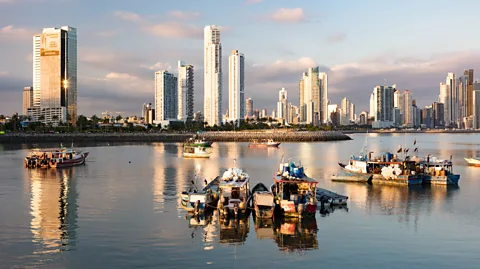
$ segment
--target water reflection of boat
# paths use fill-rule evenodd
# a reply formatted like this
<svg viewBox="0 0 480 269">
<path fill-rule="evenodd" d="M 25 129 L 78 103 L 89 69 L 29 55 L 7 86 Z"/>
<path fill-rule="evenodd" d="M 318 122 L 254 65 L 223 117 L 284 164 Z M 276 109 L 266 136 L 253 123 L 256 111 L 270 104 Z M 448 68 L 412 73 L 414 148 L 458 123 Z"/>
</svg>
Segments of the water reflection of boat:
<svg viewBox="0 0 480 269">
<path fill-rule="evenodd" d="M 241 243 L 245 242 L 250 229 L 249 212 L 248 210 L 246 214 L 240 218 L 235 219 L 231 218 L 224 218 L 220 220 L 220 244 L 232 244 Z"/>
<path fill-rule="evenodd" d="M 274 226 L 273 219 L 268 219 L 256 218 L 254 215 L 254 219 L 255 229 L 257 239 L 275 239 L 275 235 L 273 230 Z"/>
<path fill-rule="evenodd" d="M 220 239 L 219 244 L 230 244 L 241 243 L 245 242 L 249 232 L 250 227 L 249 218 L 233 219 L 228 218 L 220 220 Z"/>
<path fill-rule="evenodd" d="M 275 240 L 277 244 L 281 251 L 288 251 L 288 252 L 309 250 L 318 249 L 317 230 L 318 232 L 317 223 L 315 219 L 285 219 L 282 221 L 274 221 L 274 228 Z"/>
<path fill-rule="evenodd" d="M 321 206 L 319 211 L 321 216 L 325 216 L 330 214 L 336 211 L 343 211 L 348 212 L 348 208 L 347 205 L 330 205 L 328 206 Z"/>
</svg>

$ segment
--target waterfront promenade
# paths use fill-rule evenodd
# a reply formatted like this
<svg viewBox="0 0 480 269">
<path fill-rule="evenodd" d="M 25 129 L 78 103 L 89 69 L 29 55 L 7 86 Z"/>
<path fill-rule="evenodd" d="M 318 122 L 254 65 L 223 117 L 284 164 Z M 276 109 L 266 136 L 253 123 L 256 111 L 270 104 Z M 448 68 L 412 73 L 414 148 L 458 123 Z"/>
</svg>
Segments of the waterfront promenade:
<svg viewBox="0 0 480 269">
<path fill-rule="evenodd" d="M 56 134 L 52 133 L 9 133 L 11 134 L 0 135 L 0 143 L 9 144 L 36 143 L 61 143 L 84 142 L 182 142 L 194 136 L 194 133 L 60 133 Z M 302 131 L 298 132 L 290 131 L 286 132 L 282 131 L 267 132 L 263 131 L 241 131 L 231 132 L 226 131 L 222 132 L 205 132 L 198 135 L 201 138 L 215 142 L 248 142 L 254 139 L 272 139 L 281 142 L 304 142 L 327 141 L 352 140 L 351 138 L 341 132 L 331 131 Z"/>
</svg>

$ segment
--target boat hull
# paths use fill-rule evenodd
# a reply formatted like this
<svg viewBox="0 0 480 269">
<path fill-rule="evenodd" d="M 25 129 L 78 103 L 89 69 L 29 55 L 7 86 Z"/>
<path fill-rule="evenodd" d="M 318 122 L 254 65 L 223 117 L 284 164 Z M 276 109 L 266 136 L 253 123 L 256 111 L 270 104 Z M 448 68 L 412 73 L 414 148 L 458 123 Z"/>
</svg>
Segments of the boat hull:
<svg viewBox="0 0 480 269">
<path fill-rule="evenodd" d="M 423 183 L 427 184 L 436 185 L 458 185 L 458 182 L 460 178 L 460 175 L 450 174 L 452 175 L 442 176 L 436 176 L 424 175 L 423 178 Z"/>
<path fill-rule="evenodd" d="M 185 158 L 210 158 L 210 153 L 203 154 L 195 153 L 184 153 L 183 156 Z"/>
<path fill-rule="evenodd" d="M 203 194 L 195 193 L 195 195 L 200 195 L 207 196 L 205 199 L 206 202 L 199 202 L 197 207 L 195 206 L 195 202 L 192 202 L 191 199 L 190 194 L 185 192 L 181 194 L 181 205 L 186 211 L 191 212 L 202 213 L 206 211 L 215 209 L 218 202 L 218 195 L 214 195 L 208 196 L 210 194 Z"/>
<path fill-rule="evenodd" d="M 478 167 L 480 167 L 480 160 L 472 158 L 464 158 L 468 164 L 468 165 Z"/>
<path fill-rule="evenodd" d="M 186 146 L 197 147 L 212 147 L 210 146 L 214 143 L 213 142 L 207 141 L 206 142 L 194 143 L 187 143 Z"/>
<path fill-rule="evenodd" d="M 278 148 L 280 144 L 280 143 L 263 144 L 261 143 L 250 143 L 249 146 L 251 148 Z"/>
</svg>

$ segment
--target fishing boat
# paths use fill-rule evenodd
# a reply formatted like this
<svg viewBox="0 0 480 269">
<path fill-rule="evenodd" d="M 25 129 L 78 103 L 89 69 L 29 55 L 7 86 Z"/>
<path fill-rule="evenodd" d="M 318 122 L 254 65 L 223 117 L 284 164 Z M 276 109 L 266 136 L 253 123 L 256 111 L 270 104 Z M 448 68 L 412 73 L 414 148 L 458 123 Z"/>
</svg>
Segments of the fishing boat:
<svg viewBox="0 0 480 269">
<path fill-rule="evenodd" d="M 264 184 L 259 183 L 253 187 L 252 192 L 253 202 L 253 206 L 255 213 L 256 218 L 264 218 L 268 219 L 273 217 L 274 207 L 274 196 Z"/>
<path fill-rule="evenodd" d="M 274 174 L 273 179 L 274 182 L 271 187 L 271 190 L 275 198 L 275 203 L 279 208 L 281 214 L 285 217 L 301 218 L 308 217 L 314 217 L 317 208 L 316 191 L 316 186 L 318 182 L 304 174 L 304 168 L 301 164 L 297 165 L 293 161 L 287 162 L 282 161 L 277 172 Z"/>
<path fill-rule="evenodd" d="M 345 172 L 355 176 L 367 175 L 371 176 L 371 183 L 377 183 L 399 185 L 415 185 L 422 184 L 423 177 L 416 170 L 416 162 L 408 157 L 404 160 L 397 158 L 397 156 L 388 152 L 378 157 L 372 157 L 371 152 L 366 156 L 361 154 L 359 155 L 352 155 L 349 160 L 348 164 L 339 163 L 339 165 Z"/>
<path fill-rule="evenodd" d="M 249 147 L 252 148 L 267 148 L 271 147 L 274 148 L 278 148 L 280 144 L 280 142 L 276 142 L 271 139 L 267 139 L 269 140 L 253 140 L 253 141 L 249 143 Z"/>
<path fill-rule="evenodd" d="M 81 149 L 77 151 L 77 150 L 73 148 L 69 148 L 62 146 L 60 148 L 46 149 L 35 149 L 31 151 L 29 155 L 24 158 L 25 167 L 30 168 L 62 168 L 75 166 L 84 164 L 89 152 L 82 153 Z"/>
<path fill-rule="evenodd" d="M 205 147 L 193 146 L 186 146 L 185 144 L 183 151 L 183 156 L 186 158 L 210 158 L 211 152 L 207 152 Z"/>
<path fill-rule="evenodd" d="M 220 179 L 218 176 L 207 184 L 205 179 L 205 187 L 199 191 L 196 185 L 196 181 L 197 177 L 195 177 L 195 181 L 192 180 L 192 184 L 195 189 L 190 189 L 181 193 L 181 204 L 184 209 L 190 212 L 197 214 L 203 213 L 209 209 L 215 209 L 217 205 L 219 197 L 219 191 L 218 187 Z"/>
<path fill-rule="evenodd" d="M 220 198 L 217 207 L 219 211 L 221 216 L 226 217 L 235 217 L 235 218 L 243 216 L 247 214 L 249 204 L 248 203 L 250 199 L 249 175 L 241 169 L 235 168 L 230 168 L 226 171 L 225 171 L 220 179 Z"/>
<path fill-rule="evenodd" d="M 423 183 L 427 184 L 438 185 L 457 185 L 460 178 L 460 174 L 453 174 L 453 164 L 451 160 L 444 160 L 434 157 L 427 156 L 427 158 L 415 158 L 417 162 L 419 172 L 420 172 L 423 177 Z"/>
<path fill-rule="evenodd" d="M 464 158 L 465 160 L 468 164 L 468 165 L 478 167 L 480 167 L 480 158 Z"/>
<path fill-rule="evenodd" d="M 202 139 L 196 138 L 191 138 L 186 141 L 185 140 L 184 146 L 197 147 L 212 147 L 210 146 L 214 143 L 213 142 L 209 141 L 206 141 L 203 137 Z"/>
</svg>

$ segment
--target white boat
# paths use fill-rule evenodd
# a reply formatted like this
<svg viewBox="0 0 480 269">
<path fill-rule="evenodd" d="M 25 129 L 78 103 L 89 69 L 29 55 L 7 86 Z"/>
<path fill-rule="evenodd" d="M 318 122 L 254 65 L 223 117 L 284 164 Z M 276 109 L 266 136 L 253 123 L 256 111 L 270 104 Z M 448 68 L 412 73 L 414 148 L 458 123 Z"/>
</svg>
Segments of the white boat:
<svg viewBox="0 0 480 269">
<path fill-rule="evenodd" d="M 225 171 L 220 180 L 220 199 L 217 207 L 220 212 L 222 216 L 226 217 L 230 216 L 239 217 L 246 215 L 248 208 L 248 204 L 250 197 L 249 179 L 249 175 L 242 170 L 237 168 L 230 168 L 226 171 Z"/>
<path fill-rule="evenodd" d="M 216 177 L 201 190 L 199 191 L 195 183 L 196 180 L 192 182 L 194 189 L 187 190 L 181 193 L 181 204 L 184 209 L 195 214 L 203 213 L 209 209 L 213 209 L 216 208 L 218 202 L 219 194 L 218 186 L 219 182 L 219 177 Z"/>
<path fill-rule="evenodd" d="M 183 156 L 186 158 L 210 158 L 211 152 L 207 152 L 205 147 L 204 147 L 185 146 L 184 147 Z"/>
<path fill-rule="evenodd" d="M 476 158 L 464 158 L 466 162 L 467 160 L 468 165 L 478 167 L 480 167 L 480 159 Z"/>
</svg>

